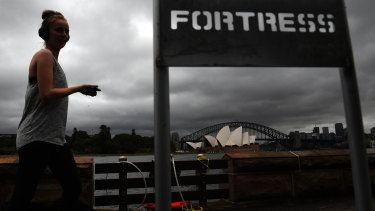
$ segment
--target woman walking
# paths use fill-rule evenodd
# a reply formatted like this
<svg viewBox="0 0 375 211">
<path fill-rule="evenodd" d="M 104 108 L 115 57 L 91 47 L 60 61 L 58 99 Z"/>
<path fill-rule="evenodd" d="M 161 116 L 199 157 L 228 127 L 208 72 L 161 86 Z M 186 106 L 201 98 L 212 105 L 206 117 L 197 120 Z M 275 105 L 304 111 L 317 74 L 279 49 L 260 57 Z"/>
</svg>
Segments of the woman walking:
<svg viewBox="0 0 375 211">
<path fill-rule="evenodd" d="M 16 144 L 19 156 L 19 163 L 16 184 L 9 208 L 10 211 L 24 211 L 30 209 L 30 202 L 34 196 L 38 182 L 45 168 L 48 166 L 61 184 L 63 190 L 62 197 L 62 210 L 77 210 L 78 198 L 81 192 L 81 186 L 80 179 L 78 175 L 74 158 L 70 150 L 66 144 L 65 133 L 67 117 L 68 101 L 68 96 L 78 92 L 85 95 L 96 96 L 97 85 L 84 85 L 68 87 L 65 74 L 58 61 L 60 51 L 70 39 L 68 22 L 63 15 L 59 12 L 51 10 L 44 10 L 42 16 L 43 21 L 38 35 L 45 41 L 45 48 L 35 53 L 30 63 L 28 75 L 28 83 L 26 92 L 24 109 L 22 117 L 18 127 Z"/>
</svg>

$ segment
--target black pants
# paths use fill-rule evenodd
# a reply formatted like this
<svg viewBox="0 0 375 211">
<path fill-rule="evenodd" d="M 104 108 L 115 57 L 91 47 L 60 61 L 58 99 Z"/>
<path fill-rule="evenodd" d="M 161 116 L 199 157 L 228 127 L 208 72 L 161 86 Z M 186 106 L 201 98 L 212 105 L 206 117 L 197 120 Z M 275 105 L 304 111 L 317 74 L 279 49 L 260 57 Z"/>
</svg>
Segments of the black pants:
<svg viewBox="0 0 375 211">
<path fill-rule="evenodd" d="M 67 145 L 61 146 L 44 142 L 33 142 L 22 147 L 18 150 L 19 156 L 19 162 L 16 183 L 14 191 L 9 208 L 10 211 L 18 211 L 20 210 L 24 211 L 29 209 L 30 203 L 34 196 L 38 182 L 45 168 L 48 166 L 59 181 L 63 189 L 62 198 L 63 210 L 74 210 L 74 206 L 78 203 L 78 198 L 81 192 L 81 185 L 73 155 Z"/>
</svg>

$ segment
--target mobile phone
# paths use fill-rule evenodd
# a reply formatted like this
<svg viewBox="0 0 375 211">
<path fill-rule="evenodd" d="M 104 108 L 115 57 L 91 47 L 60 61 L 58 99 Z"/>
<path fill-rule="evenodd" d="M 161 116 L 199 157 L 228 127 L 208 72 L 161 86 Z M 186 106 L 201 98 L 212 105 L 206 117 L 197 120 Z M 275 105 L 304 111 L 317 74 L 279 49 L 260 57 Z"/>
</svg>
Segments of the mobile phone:
<svg viewBox="0 0 375 211">
<path fill-rule="evenodd" d="M 90 88 L 94 91 L 100 91 L 102 90 L 97 87 L 92 87 Z"/>
</svg>

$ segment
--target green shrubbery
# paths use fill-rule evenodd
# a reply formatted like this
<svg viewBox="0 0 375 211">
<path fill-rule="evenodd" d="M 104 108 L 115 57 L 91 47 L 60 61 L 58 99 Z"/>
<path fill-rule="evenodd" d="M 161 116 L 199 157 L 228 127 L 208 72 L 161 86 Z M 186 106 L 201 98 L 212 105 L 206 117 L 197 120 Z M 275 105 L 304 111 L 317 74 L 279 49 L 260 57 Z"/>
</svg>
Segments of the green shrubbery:
<svg viewBox="0 0 375 211">
<path fill-rule="evenodd" d="M 110 128 L 105 125 L 101 125 L 99 133 L 91 136 L 87 134 L 87 132 L 74 129 L 72 136 L 66 138 L 74 154 L 122 154 L 145 153 L 153 153 L 154 137 L 144 137 L 134 134 L 119 134 L 114 136 L 113 138 L 111 137 Z"/>
<path fill-rule="evenodd" d="M 12 155 L 17 153 L 16 148 L 16 135 L 3 135 L 5 136 L 0 136 L 0 155 Z"/>
<path fill-rule="evenodd" d="M 101 125 L 99 133 L 94 135 L 90 135 L 85 131 L 77 130 L 75 127 L 72 136 L 66 136 L 66 139 L 71 149 L 74 154 L 122 154 L 145 153 L 153 153 L 154 145 L 154 137 L 145 137 L 134 134 L 119 134 L 114 136 L 113 138 L 111 137 L 110 128 L 105 125 Z M 11 135 L 7 136 L 0 137 L 0 155 L 11 155 L 17 153 L 16 148 L 16 135 Z"/>
</svg>

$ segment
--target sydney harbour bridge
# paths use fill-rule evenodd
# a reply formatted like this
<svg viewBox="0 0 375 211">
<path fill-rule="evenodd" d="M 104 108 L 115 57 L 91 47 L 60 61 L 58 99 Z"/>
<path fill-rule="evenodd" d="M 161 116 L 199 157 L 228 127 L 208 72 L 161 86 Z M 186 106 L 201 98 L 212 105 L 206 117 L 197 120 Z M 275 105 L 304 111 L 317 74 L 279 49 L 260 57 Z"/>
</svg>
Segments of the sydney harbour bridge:
<svg viewBox="0 0 375 211">
<path fill-rule="evenodd" d="M 189 135 L 185 136 L 181 138 L 180 143 L 181 149 L 187 149 L 187 145 L 186 142 L 204 142 L 205 140 L 204 135 L 210 135 L 214 136 L 224 127 L 228 125 L 231 131 L 237 128 L 242 126 L 244 132 L 245 130 L 250 135 L 256 135 L 256 142 L 277 142 L 285 146 L 290 146 L 292 141 L 289 136 L 279 131 L 269 127 L 255 123 L 245 122 L 225 122 L 227 123 L 222 123 L 210 126 L 197 131 Z"/>
</svg>

